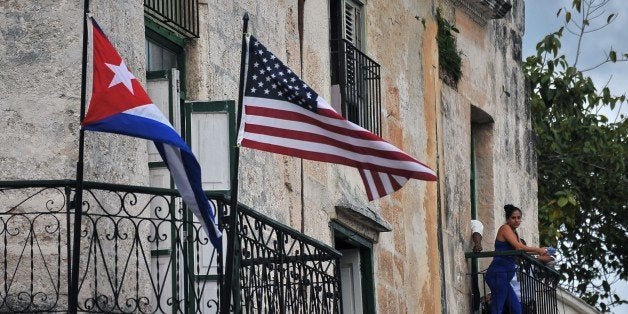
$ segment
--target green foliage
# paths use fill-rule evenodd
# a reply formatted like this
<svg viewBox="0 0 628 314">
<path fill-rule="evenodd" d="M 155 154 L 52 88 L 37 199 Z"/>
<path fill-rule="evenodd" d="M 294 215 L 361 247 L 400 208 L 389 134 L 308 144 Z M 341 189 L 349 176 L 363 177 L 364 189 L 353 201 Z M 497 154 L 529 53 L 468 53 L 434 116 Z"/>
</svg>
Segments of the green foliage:
<svg viewBox="0 0 628 314">
<path fill-rule="evenodd" d="M 444 82 L 456 88 L 457 84 L 462 75 L 462 61 L 457 46 L 456 39 L 453 33 L 459 33 L 459 30 L 454 25 L 450 23 L 441 16 L 440 10 L 438 10 L 436 16 L 438 25 L 437 40 L 439 55 L 439 64 L 440 76 Z"/>
<path fill-rule="evenodd" d="M 600 107 L 614 108 L 626 102 L 625 95 L 614 96 L 607 87 L 598 92 L 590 77 L 568 63 L 565 56 L 560 54 L 562 29 L 548 35 L 536 46 L 537 54 L 526 59 L 524 67 L 531 93 L 532 126 L 537 138 L 536 145 L 538 160 L 539 227 L 541 240 L 544 245 L 558 246 L 563 256 L 559 271 L 564 274 L 566 287 L 592 305 L 605 312 L 613 306 L 627 302 L 612 293 L 611 284 L 616 279 L 628 280 L 626 239 L 628 220 L 628 180 L 626 173 L 628 154 L 628 123 L 625 116 L 620 116 L 618 121 L 609 121 L 607 117 L 597 114 Z M 581 1 L 572 1 L 579 12 L 582 7 Z M 565 14 L 566 22 L 571 21 L 571 14 Z M 616 61 L 616 55 L 610 55 L 611 63 Z"/>
</svg>

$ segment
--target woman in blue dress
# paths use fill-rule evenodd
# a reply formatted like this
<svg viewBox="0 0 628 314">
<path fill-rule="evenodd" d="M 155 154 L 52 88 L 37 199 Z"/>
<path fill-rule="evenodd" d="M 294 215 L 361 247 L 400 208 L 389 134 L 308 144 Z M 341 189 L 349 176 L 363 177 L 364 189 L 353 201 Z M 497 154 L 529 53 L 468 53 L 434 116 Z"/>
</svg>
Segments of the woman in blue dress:
<svg viewBox="0 0 628 314">
<path fill-rule="evenodd" d="M 516 295 L 514 290 L 510 283 L 515 274 L 516 266 L 516 256 L 495 256 L 487 270 L 485 280 L 491 291 L 491 314 L 502 314 L 505 309 L 509 309 L 512 314 L 520 314 L 522 310 L 520 302 Z M 506 223 L 499 228 L 495 241 L 495 251 L 520 250 L 530 253 L 543 255 L 547 253 L 547 249 L 543 247 L 539 248 L 530 247 L 525 245 L 520 242 L 516 229 L 520 226 L 522 214 L 521 209 L 509 204 L 504 206 Z"/>
</svg>

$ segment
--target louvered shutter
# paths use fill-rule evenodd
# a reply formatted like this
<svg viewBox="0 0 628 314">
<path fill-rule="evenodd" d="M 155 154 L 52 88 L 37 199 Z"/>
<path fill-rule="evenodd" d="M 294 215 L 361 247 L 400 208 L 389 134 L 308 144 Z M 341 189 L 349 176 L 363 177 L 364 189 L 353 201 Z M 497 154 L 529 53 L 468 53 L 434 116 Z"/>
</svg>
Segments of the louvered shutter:
<svg viewBox="0 0 628 314">
<path fill-rule="evenodd" d="M 346 40 L 359 49 L 362 48 L 361 30 L 362 16 L 361 12 L 362 6 L 354 1 L 346 0 L 344 2 L 344 36 Z"/>
</svg>

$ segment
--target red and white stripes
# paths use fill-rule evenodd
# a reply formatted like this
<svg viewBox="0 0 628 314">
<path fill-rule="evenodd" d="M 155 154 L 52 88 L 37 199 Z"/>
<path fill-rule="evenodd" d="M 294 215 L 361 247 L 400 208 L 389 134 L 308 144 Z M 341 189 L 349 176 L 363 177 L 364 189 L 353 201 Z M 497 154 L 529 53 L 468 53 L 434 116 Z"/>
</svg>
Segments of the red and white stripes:
<svg viewBox="0 0 628 314">
<path fill-rule="evenodd" d="M 347 165 L 359 169 L 364 182 L 369 200 L 380 198 L 401 188 L 409 178 L 432 181 L 437 179 L 433 170 L 374 134 L 346 120 L 336 112 L 321 97 L 317 99 L 318 113 L 312 112 L 290 102 L 280 100 L 254 97 L 243 97 L 244 106 L 243 121 L 238 140 L 242 146 L 306 159 Z"/>
</svg>

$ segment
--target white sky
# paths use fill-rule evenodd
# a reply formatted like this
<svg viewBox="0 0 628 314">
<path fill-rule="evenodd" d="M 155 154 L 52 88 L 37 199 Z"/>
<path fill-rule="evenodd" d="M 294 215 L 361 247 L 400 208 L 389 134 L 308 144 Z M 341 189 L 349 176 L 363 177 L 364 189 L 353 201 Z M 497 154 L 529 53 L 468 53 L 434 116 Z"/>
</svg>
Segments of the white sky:
<svg viewBox="0 0 628 314">
<path fill-rule="evenodd" d="M 626 38 L 628 27 L 628 0 L 610 0 L 609 4 L 605 7 L 603 15 L 592 23 L 592 25 L 600 25 L 605 22 L 608 15 L 615 12 L 617 16 L 615 21 L 605 28 L 585 35 L 582 42 L 581 55 L 578 64 L 579 70 L 591 67 L 603 60 L 611 47 L 618 53 L 618 57 L 628 52 L 628 42 Z M 564 23 L 564 10 L 560 17 L 555 16 L 559 8 L 567 8 L 574 12 L 572 18 L 576 19 L 575 10 L 571 8 L 572 0 L 525 0 L 525 13 L 526 17 L 525 30 L 523 41 L 523 58 L 536 53 L 535 46 L 545 35 L 559 29 Z M 610 80 L 609 87 L 614 95 L 628 94 L 628 62 L 619 62 L 606 64 L 594 70 L 586 72 L 595 82 L 599 90 Z M 565 31 L 562 40 L 563 53 L 567 56 L 568 62 L 573 63 L 577 46 L 577 37 Z M 624 104 L 621 109 L 624 115 L 628 115 L 628 105 Z M 612 122 L 617 114 L 607 114 Z"/>
<path fill-rule="evenodd" d="M 580 60 L 577 67 L 583 69 L 595 65 L 604 59 L 611 46 L 620 56 L 628 52 L 628 0 L 611 0 L 605 8 L 605 12 L 596 25 L 605 22 L 608 15 L 612 13 L 617 13 L 617 19 L 609 26 L 599 31 L 585 35 L 582 46 Z M 523 40 L 523 58 L 536 53 L 535 46 L 545 35 L 559 29 L 564 24 L 564 13 L 559 19 L 556 15 L 557 11 L 562 7 L 571 9 L 572 0 L 525 0 L 525 34 Z M 592 78 L 599 90 L 605 85 L 611 76 L 613 77 L 608 85 L 612 93 L 616 95 L 626 94 L 628 97 L 628 62 L 609 64 L 585 73 Z M 577 45 L 576 37 L 565 32 L 562 41 L 563 52 L 571 64 L 573 62 Z M 628 282 L 624 282 L 614 285 L 617 294 L 628 300 Z M 628 313 L 628 305 L 613 308 L 614 313 Z M 628 115 L 628 104 L 624 104 L 621 111 L 624 115 Z M 616 112 L 606 114 L 612 122 L 616 116 Z"/>
</svg>

